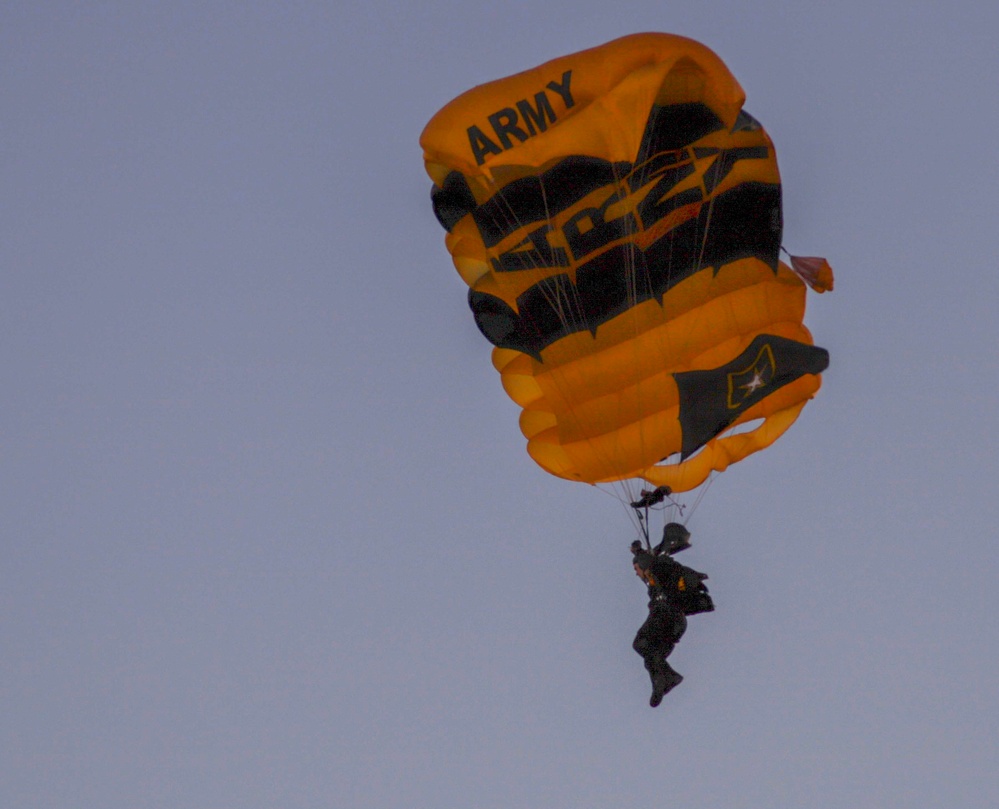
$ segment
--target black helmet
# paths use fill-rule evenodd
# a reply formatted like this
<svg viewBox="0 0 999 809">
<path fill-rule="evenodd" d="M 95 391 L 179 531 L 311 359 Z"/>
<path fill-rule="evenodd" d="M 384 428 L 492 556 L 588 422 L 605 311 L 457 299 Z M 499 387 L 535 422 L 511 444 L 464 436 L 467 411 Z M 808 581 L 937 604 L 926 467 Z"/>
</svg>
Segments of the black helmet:
<svg viewBox="0 0 999 809">
<path fill-rule="evenodd" d="M 647 570 L 650 566 L 654 558 L 652 554 L 641 548 L 633 553 L 633 564 L 638 566 L 641 570 Z"/>
</svg>

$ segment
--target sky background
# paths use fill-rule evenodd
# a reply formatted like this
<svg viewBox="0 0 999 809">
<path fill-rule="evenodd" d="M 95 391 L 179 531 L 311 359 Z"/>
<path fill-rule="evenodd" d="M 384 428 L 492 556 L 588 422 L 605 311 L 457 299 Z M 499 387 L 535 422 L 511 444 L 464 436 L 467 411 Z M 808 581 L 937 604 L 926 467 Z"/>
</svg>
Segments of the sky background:
<svg viewBox="0 0 999 809">
<path fill-rule="evenodd" d="M 11 808 L 334 809 L 592 809 L 681 805 L 738 809 L 925 809 L 999 806 L 999 635 L 996 552 L 999 367 L 996 188 L 999 183 L 999 6 L 981 2 L 652 2 L 648 0 L 511 2 L 13 2 L 0 11 L 0 805 Z M 435 111 L 467 88 L 636 31 L 669 31 L 702 40 L 727 62 L 776 144 L 784 183 L 785 245 L 796 254 L 828 256 L 837 273 L 834 294 L 810 297 L 807 324 L 832 357 L 822 391 L 780 443 L 718 477 L 688 522 L 695 543 L 683 561 L 710 573 L 716 613 L 694 617 L 671 662 L 687 679 L 653 712 L 647 675 L 629 644 L 646 611 L 626 546 L 636 536 L 625 507 L 601 491 L 548 476 L 526 456 L 516 406 L 505 397 L 432 213 L 418 136 Z"/>
</svg>

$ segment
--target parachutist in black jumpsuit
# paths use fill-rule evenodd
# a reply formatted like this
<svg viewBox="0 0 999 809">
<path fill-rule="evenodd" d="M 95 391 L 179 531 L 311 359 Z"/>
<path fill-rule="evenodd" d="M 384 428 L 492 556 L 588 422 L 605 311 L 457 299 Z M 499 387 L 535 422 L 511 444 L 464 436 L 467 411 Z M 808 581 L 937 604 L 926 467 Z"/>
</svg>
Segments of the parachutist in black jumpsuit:
<svg viewBox="0 0 999 809">
<path fill-rule="evenodd" d="M 683 678 L 667 663 L 667 658 L 686 630 L 687 620 L 678 597 L 680 580 L 683 568 L 666 553 L 655 555 L 639 548 L 634 554 L 633 563 L 636 574 L 648 584 L 649 604 L 649 615 L 637 633 L 633 642 L 633 649 L 643 658 L 652 682 L 651 707 L 657 707 L 666 693 L 680 683 Z"/>
</svg>

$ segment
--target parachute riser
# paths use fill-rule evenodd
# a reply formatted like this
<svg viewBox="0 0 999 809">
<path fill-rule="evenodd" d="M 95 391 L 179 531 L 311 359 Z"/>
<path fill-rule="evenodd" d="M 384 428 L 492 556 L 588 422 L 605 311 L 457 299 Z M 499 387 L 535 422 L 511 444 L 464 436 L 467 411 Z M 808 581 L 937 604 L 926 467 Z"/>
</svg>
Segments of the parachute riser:
<svg viewBox="0 0 999 809">
<path fill-rule="evenodd" d="M 636 508 L 636 514 L 644 540 L 646 549 L 651 552 L 651 544 L 648 523 L 648 518 L 649 508 L 645 506 L 644 513 Z"/>
</svg>

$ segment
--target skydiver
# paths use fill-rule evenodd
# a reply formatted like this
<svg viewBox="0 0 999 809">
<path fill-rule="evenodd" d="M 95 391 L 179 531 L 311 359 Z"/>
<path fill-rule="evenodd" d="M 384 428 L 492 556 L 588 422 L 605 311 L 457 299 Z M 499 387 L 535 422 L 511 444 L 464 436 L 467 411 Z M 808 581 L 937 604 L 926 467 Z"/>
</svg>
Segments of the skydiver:
<svg viewBox="0 0 999 809">
<path fill-rule="evenodd" d="M 646 551 L 638 541 L 632 542 L 633 564 L 636 575 L 648 585 L 649 615 L 633 640 L 633 648 L 643 659 L 652 683 L 651 707 L 657 707 L 666 693 L 681 683 L 684 678 L 668 664 L 667 658 L 686 630 L 688 614 L 714 610 L 713 604 L 703 583 L 707 576 L 677 563 L 671 555 L 689 547 L 689 533 L 682 525 L 671 523 L 665 527 L 663 541 L 652 551 Z"/>
</svg>

